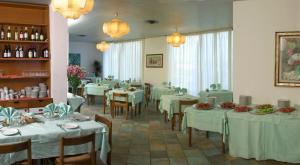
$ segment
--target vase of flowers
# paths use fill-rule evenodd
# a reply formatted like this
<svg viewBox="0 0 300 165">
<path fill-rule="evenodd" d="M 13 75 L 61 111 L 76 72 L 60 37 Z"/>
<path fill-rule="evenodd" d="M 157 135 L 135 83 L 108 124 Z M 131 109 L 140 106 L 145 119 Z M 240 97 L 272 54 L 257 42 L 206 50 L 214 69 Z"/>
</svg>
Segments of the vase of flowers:
<svg viewBox="0 0 300 165">
<path fill-rule="evenodd" d="M 79 66 L 77 65 L 69 65 L 68 70 L 67 68 L 67 73 L 69 85 L 70 85 L 72 89 L 72 92 L 75 96 L 77 92 L 77 87 L 81 84 L 81 80 L 85 78 L 86 74 L 85 70 Z"/>
</svg>

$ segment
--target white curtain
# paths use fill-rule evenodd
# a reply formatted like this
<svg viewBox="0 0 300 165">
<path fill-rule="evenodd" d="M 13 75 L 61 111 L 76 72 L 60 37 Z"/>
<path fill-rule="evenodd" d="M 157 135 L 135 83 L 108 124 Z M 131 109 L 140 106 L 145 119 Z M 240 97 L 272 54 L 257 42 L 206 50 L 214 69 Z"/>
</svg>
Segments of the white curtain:
<svg viewBox="0 0 300 165">
<path fill-rule="evenodd" d="M 171 46 L 168 46 L 169 64 L 169 80 L 173 86 L 177 86 L 187 88 L 190 94 L 196 95 L 202 90 L 209 88 L 210 84 L 216 83 L 220 83 L 223 89 L 231 89 L 231 73 L 232 47 L 231 43 L 232 37 L 232 31 L 226 31 L 224 32 L 219 32 L 188 36 L 186 38 L 186 42 L 178 48 L 175 48 Z"/>
<path fill-rule="evenodd" d="M 136 41 L 117 43 L 112 43 L 111 42 L 110 47 L 104 54 L 103 61 L 104 77 L 106 77 L 110 75 L 113 75 L 115 79 L 123 80 L 134 79 L 138 81 L 142 80 L 141 79 L 142 66 L 143 42 L 144 41 L 139 40 L 140 41 Z"/>
</svg>

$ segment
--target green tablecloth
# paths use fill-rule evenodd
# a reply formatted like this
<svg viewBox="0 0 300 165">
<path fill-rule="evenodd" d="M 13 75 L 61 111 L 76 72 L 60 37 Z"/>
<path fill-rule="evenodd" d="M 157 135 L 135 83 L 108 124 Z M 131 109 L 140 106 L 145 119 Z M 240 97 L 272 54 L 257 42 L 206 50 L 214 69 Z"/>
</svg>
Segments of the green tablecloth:
<svg viewBox="0 0 300 165">
<path fill-rule="evenodd" d="M 184 115 L 182 125 L 182 130 L 185 132 L 186 128 L 190 127 L 205 131 L 217 132 L 221 134 L 225 134 L 226 118 L 226 114 L 229 110 L 225 110 L 218 108 L 217 108 L 210 110 L 199 110 L 193 107 L 189 107 L 184 110 Z"/>
<path fill-rule="evenodd" d="M 238 157 L 249 158 L 254 158 L 258 160 L 263 160 L 272 159 L 285 162 L 296 163 L 300 163 L 300 111 L 296 111 L 290 114 L 283 114 L 279 112 L 267 115 L 257 115 L 249 113 L 237 113 L 232 111 L 227 113 L 228 118 L 229 138 L 229 147 L 230 155 Z"/>
<path fill-rule="evenodd" d="M 110 150 L 108 139 L 107 129 L 105 125 L 101 123 L 98 123 L 92 120 L 80 122 L 75 122 L 81 127 L 77 129 L 67 129 L 63 130 L 57 126 L 58 122 L 60 124 L 70 122 L 72 122 L 68 120 L 46 120 L 45 123 L 34 123 L 20 127 L 17 127 L 20 131 L 22 135 L 5 136 L 0 133 L 0 144 L 10 143 L 14 143 L 24 141 L 30 138 L 32 141 L 32 159 L 41 159 L 45 158 L 58 157 L 60 152 L 60 146 L 59 141 L 62 136 L 67 137 L 80 136 L 96 132 L 96 147 L 97 149 L 101 148 L 99 155 L 102 161 L 106 163 L 107 154 Z M 8 165 L 14 162 L 25 159 L 27 155 L 26 152 L 17 152 L 19 153 L 4 154 L 0 154 L 1 165 Z M 71 155 L 84 153 L 89 151 L 89 145 L 81 145 L 79 146 L 70 146 L 65 149 L 65 155 Z"/>
<path fill-rule="evenodd" d="M 113 98 L 113 93 L 128 93 L 128 101 L 131 102 L 133 107 L 137 104 L 143 102 L 144 98 L 144 91 L 140 89 L 136 89 L 135 91 L 128 91 L 121 89 L 115 89 L 110 91 L 106 94 L 107 100 L 106 98 L 107 102 L 107 105 L 110 106 L 110 102 Z M 122 98 L 115 98 L 120 101 L 124 101 L 126 100 L 122 100 Z"/>
<path fill-rule="evenodd" d="M 176 93 L 174 88 L 170 88 L 162 86 L 155 86 L 151 88 L 151 94 L 150 99 L 153 101 L 160 100 L 160 99 L 162 95 L 166 95 L 175 94 Z"/>
<path fill-rule="evenodd" d="M 85 102 L 85 99 L 83 97 L 76 95 L 75 96 L 71 93 L 67 93 L 67 100 L 69 104 L 72 108 L 74 110 L 76 110 L 81 104 Z"/>
<path fill-rule="evenodd" d="M 162 114 L 165 111 L 167 111 L 168 117 L 170 119 L 172 118 L 174 113 L 178 113 L 179 111 L 179 100 L 188 100 L 197 99 L 199 98 L 191 95 L 178 95 L 175 94 L 171 95 L 162 95 L 160 98 L 160 102 L 159 109 Z M 183 112 L 185 107 L 182 107 L 182 112 Z"/>
<path fill-rule="evenodd" d="M 85 90 L 84 95 L 90 95 L 103 96 L 104 94 L 104 90 L 109 89 L 110 89 L 110 85 L 109 84 L 105 85 L 98 84 L 92 83 L 88 83 L 90 84 L 85 85 Z"/>
<path fill-rule="evenodd" d="M 202 102 L 206 102 L 207 101 L 207 97 L 215 97 L 217 98 L 216 103 L 218 104 L 224 102 L 232 102 L 233 100 L 233 95 L 232 91 L 224 90 L 212 90 L 208 92 L 205 91 L 201 91 L 199 94 L 200 98 Z"/>
</svg>

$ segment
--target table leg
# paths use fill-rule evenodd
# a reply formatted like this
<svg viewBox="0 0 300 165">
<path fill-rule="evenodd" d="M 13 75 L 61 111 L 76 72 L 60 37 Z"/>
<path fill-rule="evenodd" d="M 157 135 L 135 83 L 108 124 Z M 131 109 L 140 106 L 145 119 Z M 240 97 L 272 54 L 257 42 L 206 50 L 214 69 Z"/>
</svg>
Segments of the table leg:
<svg viewBox="0 0 300 165">
<path fill-rule="evenodd" d="M 174 130 L 174 129 L 176 121 L 176 116 L 177 115 L 173 114 L 172 120 L 171 124 L 172 122 L 171 126 L 173 132 Z"/>
<path fill-rule="evenodd" d="M 158 111 L 159 110 L 159 106 L 160 100 L 156 100 L 156 110 Z"/>
<path fill-rule="evenodd" d="M 141 103 L 138 104 L 139 108 L 138 106 L 139 116 L 141 113 Z"/>
<path fill-rule="evenodd" d="M 223 140 L 223 136 L 225 135 L 221 134 L 221 140 L 222 142 L 221 147 L 221 151 L 224 155 L 225 151 L 225 145 Z"/>
<path fill-rule="evenodd" d="M 104 113 L 105 115 L 106 107 L 106 99 L 104 94 L 103 99 L 103 103 L 104 109 Z"/>
<path fill-rule="evenodd" d="M 188 127 L 189 141 L 189 147 L 192 147 L 192 127 Z"/>
<path fill-rule="evenodd" d="M 87 95 L 87 104 L 90 105 L 90 95 Z"/>
<path fill-rule="evenodd" d="M 116 117 L 114 115 L 114 110 L 113 103 L 114 102 L 110 101 L 110 111 L 112 118 Z"/>
<path fill-rule="evenodd" d="M 164 119 L 166 123 L 167 121 L 167 111 L 164 111 Z"/>
<path fill-rule="evenodd" d="M 210 132 L 206 131 L 206 138 L 209 138 L 209 133 Z"/>
</svg>

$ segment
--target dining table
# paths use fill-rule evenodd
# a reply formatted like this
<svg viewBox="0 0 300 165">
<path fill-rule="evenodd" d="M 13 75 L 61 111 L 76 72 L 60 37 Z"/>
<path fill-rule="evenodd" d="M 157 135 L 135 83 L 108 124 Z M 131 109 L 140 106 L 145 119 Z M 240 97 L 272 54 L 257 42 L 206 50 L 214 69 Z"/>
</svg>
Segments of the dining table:
<svg viewBox="0 0 300 165">
<path fill-rule="evenodd" d="M 17 143 L 17 142 L 26 141 L 27 139 L 31 139 L 32 159 L 42 159 L 55 157 L 59 157 L 60 151 L 60 137 L 72 137 L 85 135 L 90 134 L 94 132 L 96 133 L 96 138 L 95 142 L 96 144 L 97 156 L 105 163 L 107 159 L 107 153 L 111 150 L 108 141 L 108 129 L 105 124 L 94 121 L 89 118 L 78 113 L 74 113 L 73 117 L 64 118 L 62 119 L 49 119 L 41 115 L 36 115 L 33 117 L 38 118 L 38 122 L 23 125 L 6 127 L 1 126 L 0 133 L 0 144 Z M 21 152 L 6 154 L 1 154 L 0 157 L 1 165 L 9 165 L 18 161 L 23 160 L 27 158 L 26 152 L 21 151 Z M 89 152 L 91 145 L 87 144 L 76 146 L 70 146 L 65 149 L 65 155 L 75 155 Z M 6 129 L 13 129 L 18 130 L 18 134 L 4 134 Z M 63 127 L 68 124 L 71 125 L 76 125 L 79 127 Z M 85 120 L 73 120 L 81 118 Z"/>
<path fill-rule="evenodd" d="M 83 97 L 76 95 L 75 95 L 71 93 L 67 93 L 67 101 L 70 106 L 71 106 L 74 111 L 76 111 L 79 107 L 80 109 L 80 107 L 84 102 L 85 104 L 85 99 Z"/>
<path fill-rule="evenodd" d="M 298 131 L 300 127 L 300 109 L 290 113 L 284 113 L 277 111 L 271 114 L 259 115 L 252 111 L 243 113 L 239 113 L 232 111 L 227 113 L 228 122 L 229 142 L 229 152 L 232 156 L 245 158 L 247 159 L 254 158 L 257 160 L 266 160 L 271 159 L 284 162 L 295 163 L 300 163 L 300 131 Z"/>
<path fill-rule="evenodd" d="M 200 97 L 202 102 L 207 102 L 207 98 L 210 97 L 216 97 L 216 103 L 219 104 L 225 102 L 232 102 L 233 100 L 233 92 L 229 90 L 223 90 L 219 89 L 221 90 L 217 90 L 201 91 L 199 93 L 199 97 Z"/>
<path fill-rule="evenodd" d="M 156 86 L 153 86 L 151 89 L 150 100 L 156 103 L 156 110 L 159 110 L 159 105 L 161 96 L 163 95 L 167 95 L 174 94 L 176 93 L 176 89 L 171 87 L 160 85 Z"/>
<path fill-rule="evenodd" d="M 185 107 L 183 120 L 182 123 L 182 129 L 184 132 L 188 131 L 189 140 L 189 144 L 191 147 L 192 143 L 192 129 L 194 129 L 211 132 L 215 132 L 220 134 L 221 135 L 222 143 L 221 150 L 224 154 L 225 150 L 225 144 L 227 133 L 226 129 L 226 124 L 227 120 L 226 115 L 230 110 L 219 108 L 221 107 L 215 106 L 214 108 L 207 110 L 201 110 L 195 107 L 195 106 L 191 106 L 186 108 Z"/>
</svg>

